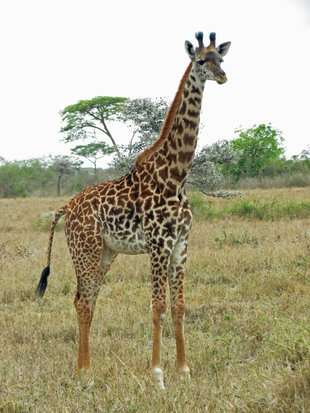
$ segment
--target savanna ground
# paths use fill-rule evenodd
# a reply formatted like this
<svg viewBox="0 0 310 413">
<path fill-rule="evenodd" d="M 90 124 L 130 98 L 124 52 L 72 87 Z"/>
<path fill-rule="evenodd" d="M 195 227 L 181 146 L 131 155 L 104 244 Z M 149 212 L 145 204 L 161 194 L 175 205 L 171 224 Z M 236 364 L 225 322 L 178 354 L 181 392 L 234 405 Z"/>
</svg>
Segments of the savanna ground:
<svg viewBox="0 0 310 413">
<path fill-rule="evenodd" d="M 0 199 L 0 329 L 0 411 L 7 412 L 209 412 L 310 412 L 310 207 L 310 189 L 251 190 L 240 199 L 222 200 L 208 197 L 195 199 L 196 216 L 191 234 L 185 284 L 186 311 L 185 326 L 188 360 L 192 377 L 190 382 L 180 380 L 175 370 L 175 344 L 171 316 L 168 310 L 163 332 L 163 363 L 167 391 L 158 391 L 150 376 L 150 364 L 152 341 L 152 324 L 150 314 L 150 295 L 149 264 L 147 256 L 119 256 L 113 266 L 100 293 L 91 330 L 91 352 L 94 383 L 76 374 L 78 336 L 76 315 L 73 303 L 75 291 L 75 276 L 62 229 L 56 233 L 53 246 L 51 273 L 48 288 L 43 299 L 35 298 L 34 291 L 44 265 L 48 235 L 40 218 L 44 213 L 56 209 L 68 200 L 63 198 Z M 255 207 L 283 211 L 258 214 L 249 212 L 253 199 L 261 201 Z M 291 213 L 294 208 L 305 213 Z"/>
</svg>

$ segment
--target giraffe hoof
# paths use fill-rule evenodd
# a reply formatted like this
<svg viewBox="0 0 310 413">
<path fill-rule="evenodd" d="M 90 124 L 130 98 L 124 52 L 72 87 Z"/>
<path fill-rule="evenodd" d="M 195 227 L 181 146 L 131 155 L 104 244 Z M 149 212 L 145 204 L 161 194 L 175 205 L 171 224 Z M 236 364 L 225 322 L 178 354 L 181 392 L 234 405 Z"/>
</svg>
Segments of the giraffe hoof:
<svg viewBox="0 0 310 413">
<path fill-rule="evenodd" d="M 87 384 L 88 389 L 89 388 L 94 387 L 95 383 L 93 379 L 90 379 Z"/>
<path fill-rule="evenodd" d="M 87 380 L 89 382 L 93 381 L 93 373 L 92 368 L 88 367 L 90 368 L 80 368 L 77 370 L 78 376 L 84 380 Z"/>
<path fill-rule="evenodd" d="M 152 373 L 154 378 L 158 385 L 161 390 L 165 390 L 165 387 L 163 379 L 163 370 L 159 367 L 155 367 L 152 369 Z"/>
<path fill-rule="evenodd" d="M 83 368 L 82 369 L 78 369 L 77 373 L 78 375 L 78 381 L 80 385 L 83 389 L 88 389 L 94 387 L 95 383 L 93 373 L 91 368 L 86 368 L 88 369 Z"/>
<path fill-rule="evenodd" d="M 185 366 L 182 367 L 178 369 L 178 373 L 179 373 L 181 378 L 184 379 L 189 382 L 191 381 L 190 371 L 189 367 L 185 365 Z"/>
</svg>

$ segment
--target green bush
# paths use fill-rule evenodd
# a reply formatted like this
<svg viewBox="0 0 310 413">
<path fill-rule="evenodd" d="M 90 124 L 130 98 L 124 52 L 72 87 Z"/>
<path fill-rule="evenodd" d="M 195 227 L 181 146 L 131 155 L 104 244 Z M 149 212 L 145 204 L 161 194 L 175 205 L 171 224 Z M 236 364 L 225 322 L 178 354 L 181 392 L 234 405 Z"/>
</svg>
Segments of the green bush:
<svg viewBox="0 0 310 413">
<path fill-rule="evenodd" d="M 207 219 L 211 219 L 216 217 L 217 213 L 212 205 L 206 203 L 205 197 L 204 197 L 202 193 L 198 192 L 191 192 L 189 195 L 189 202 L 193 212 L 194 217 L 198 219 L 201 218 Z"/>
</svg>

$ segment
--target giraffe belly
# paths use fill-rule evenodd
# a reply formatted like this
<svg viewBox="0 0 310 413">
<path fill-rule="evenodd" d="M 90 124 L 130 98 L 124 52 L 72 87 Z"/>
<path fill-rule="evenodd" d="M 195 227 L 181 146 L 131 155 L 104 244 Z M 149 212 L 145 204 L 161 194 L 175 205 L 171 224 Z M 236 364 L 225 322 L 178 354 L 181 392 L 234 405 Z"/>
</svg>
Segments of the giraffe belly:
<svg viewBox="0 0 310 413">
<path fill-rule="evenodd" d="M 129 254 L 129 255 L 142 254 L 147 252 L 145 240 L 142 232 L 140 233 L 138 232 L 129 237 L 125 239 L 117 234 L 105 233 L 103 234 L 104 244 L 109 248 L 118 253 Z"/>
</svg>

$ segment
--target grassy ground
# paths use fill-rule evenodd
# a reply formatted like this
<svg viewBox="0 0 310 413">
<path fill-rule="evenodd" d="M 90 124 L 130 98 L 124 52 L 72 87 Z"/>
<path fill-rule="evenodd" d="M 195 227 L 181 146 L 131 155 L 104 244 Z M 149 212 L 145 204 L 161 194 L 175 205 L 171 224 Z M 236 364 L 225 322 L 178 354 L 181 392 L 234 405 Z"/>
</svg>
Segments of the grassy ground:
<svg viewBox="0 0 310 413">
<path fill-rule="evenodd" d="M 48 234 L 39 227 L 42 214 L 55 209 L 68 200 L 61 198 L 32 198 L 0 201 L 0 411 L 11 412 L 196 412 L 310 412 L 310 217 L 306 215 L 288 217 L 280 215 L 271 216 L 233 215 L 227 211 L 239 202 L 251 202 L 256 199 L 263 205 L 276 201 L 281 205 L 291 201 L 297 205 L 310 202 L 310 189 L 305 189 L 253 190 L 240 199 L 222 200 L 205 197 L 205 202 L 216 211 L 227 209 L 224 213 L 207 218 L 202 213 L 195 220 L 191 236 L 185 285 L 186 311 L 185 326 L 187 352 L 192 378 L 190 383 L 181 381 L 175 371 L 175 347 L 171 316 L 168 312 L 163 332 L 163 364 L 167 389 L 164 393 L 155 388 L 149 373 L 152 341 L 150 301 L 149 265 L 147 256 L 119 256 L 113 266 L 99 296 L 91 333 L 91 348 L 94 382 L 91 386 L 86 378 L 76 375 L 77 340 L 77 322 L 73 301 L 75 290 L 75 278 L 63 231 L 57 232 L 54 240 L 51 273 L 48 289 L 42 300 L 35 298 L 34 291 L 45 263 L 45 252 Z"/>
</svg>

